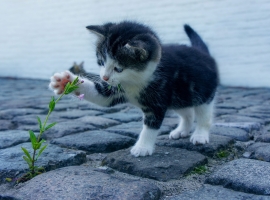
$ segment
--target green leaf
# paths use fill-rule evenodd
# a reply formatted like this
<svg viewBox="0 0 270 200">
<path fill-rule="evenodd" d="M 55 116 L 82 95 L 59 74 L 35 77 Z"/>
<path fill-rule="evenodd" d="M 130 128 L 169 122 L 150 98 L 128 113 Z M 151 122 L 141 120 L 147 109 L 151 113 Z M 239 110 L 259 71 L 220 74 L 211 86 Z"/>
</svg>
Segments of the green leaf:
<svg viewBox="0 0 270 200">
<path fill-rule="evenodd" d="M 73 86 L 77 84 L 79 80 L 79 79 L 80 78 L 76 77 L 71 84 Z"/>
<path fill-rule="evenodd" d="M 43 138 L 41 141 L 35 144 L 35 150 L 40 149 L 40 147 L 42 144 L 42 143 L 46 142 Z"/>
<path fill-rule="evenodd" d="M 69 89 L 71 84 L 69 83 L 71 82 L 68 82 L 65 87 L 64 92 L 64 94 L 66 94 L 68 90 Z"/>
<path fill-rule="evenodd" d="M 53 126 L 57 124 L 56 122 L 55 122 L 51 124 L 46 127 L 44 131 L 45 131 L 53 127 Z"/>
<path fill-rule="evenodd" d="M 12 180 L 11 178 L 6 178 L 5 180 L 9 182 L 13 181 Z"/>
<path fill-rule="evenodd" d="M 55 106 L 55 100 L 53 96 L 49 104 L 49 108 L 51 112 L 54 110 Z"/>
<path fill-rule="evenodd" d="M 37 118 L 39 125 L 40 130 L 42 130 L 42 124 L 41 120 L 37 115 Z"/>
<path fill-rule="evenodd" d="M 29 160 L 30 159 L 25 156 L 23 156 L 23 158 L 27 163 L 30 169 L 32 166 L 32 162 Z"/>
<path fill-rule="evenodd" d="M 69 94 L 80 87 L 76 86 L 70 86 L 65 92 L 66 95 Z"/>
<path fill-rule="evenodd" d="M 43 138 L 39 143 L 41 144 L 45 142 L 46 142 Z"/>
<path fill-rule="evenodd" d="M 28 150 L 23 147 L 21 147 L 21 148 L 29 160 L 32 161 L 32 159 L 29 152 L 28 151 Z"/>
<path fill-rule="evenodd" d="M 37 143 L 33 146 L 35 146 L 34 149 L 36 150 L 40 148 L 41 144 L 42 143 Z"/>
<path fill-rule="evenodd" d="M 39 151 L 37 155 L 36 160 L 37 160 L 43 151 L 47 148 L 48 144 L 44 146 L 39 150 Z"/>
<path fill-rule="evenodd" d="M 33 149 L 35 147 L 33 146 L 37 143 L 37 139 L 36 136 L 33 131 L 29 130 L 30 138 L 32 145 Z"/>
</svg>

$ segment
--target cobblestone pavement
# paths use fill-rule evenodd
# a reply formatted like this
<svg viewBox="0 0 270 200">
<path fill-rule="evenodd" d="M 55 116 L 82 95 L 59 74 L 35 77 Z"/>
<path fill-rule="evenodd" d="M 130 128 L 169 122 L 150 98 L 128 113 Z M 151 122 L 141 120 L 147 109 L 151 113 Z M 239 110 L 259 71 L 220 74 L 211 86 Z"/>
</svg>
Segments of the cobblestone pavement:
<svg viewBox="0 0 270 200">
<path fill-rule="evenodd" d="M 0 83 L 0 199 L 25 199 L 29 200 L 46 199 L 79 199 L 164 199 L 168 200 L 185 199 L 270 199 L 270 88 L 251 88 L 219 87 L 216 102 L 215 123 L 211 131 L 210 143 L 205 145 L 194 145 L 190 143 L 188 138 L 173 140 L 168 140 L 168 133 L 176 126 L 178 119 L 174 113 L 168 112 L 163 124 L 155 152 L 152 156 L 135 158 L 130 155 L 129 150 L 134 143 L 142 127 L 142 112 L 131 105 L 120 105 L 110 108 L 103 108 L 78 99 L 74 97 L 64 97 L 57 105 L 49 121 L 59 123 L 43 135 L 49 145 L 37 164 L 45 168 L 46 172 L 24 183 L 15 184 L 15 180 L 27 171 L 27 166 L 22 157 L 21 146 L 31 150 L 28 133 L 30 129 L 38 133 L 37 116 L 44 120 L 48 110 L 47 106 L 53 93 L 47 89 L 48 81 L 21 79 L 7 79 L 1 78 Z M 10 177 L 13 181 L 9 182 L 5 179 Z"/>
</svg>

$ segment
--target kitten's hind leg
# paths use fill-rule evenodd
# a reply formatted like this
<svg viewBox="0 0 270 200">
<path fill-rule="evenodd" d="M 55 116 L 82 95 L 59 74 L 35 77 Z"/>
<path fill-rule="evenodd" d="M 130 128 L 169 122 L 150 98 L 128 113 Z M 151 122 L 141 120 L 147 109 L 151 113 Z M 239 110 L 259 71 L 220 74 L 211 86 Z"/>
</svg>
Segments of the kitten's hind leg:
<svg viewBox="0 0 270 200">
<path fill-rule="evenodd" d="M 195 131 L 192 135 L 190 139 L 190 141 L 194 144 L 202 144 L 209 143 L 209 131 L 211 127 L 213 118 L 214 101 L 211 101 L 213 102 L 202 104 L 204 105 L 197 106 L 194 108 L 196 116 L 197 126 Z"/>
<path fill-rule="evenodd" d="M 181 137 L 187 137 L 190 133 L 191 132 L 194 121 L 194 108 L 193 107 L 187 108 L 176 110 L 174 111 L 180 115 L 180 121 L 177 127 L 177 128 L 170 132 L 169 138 L 172 139 L 177 139 Z"/>
</svg>

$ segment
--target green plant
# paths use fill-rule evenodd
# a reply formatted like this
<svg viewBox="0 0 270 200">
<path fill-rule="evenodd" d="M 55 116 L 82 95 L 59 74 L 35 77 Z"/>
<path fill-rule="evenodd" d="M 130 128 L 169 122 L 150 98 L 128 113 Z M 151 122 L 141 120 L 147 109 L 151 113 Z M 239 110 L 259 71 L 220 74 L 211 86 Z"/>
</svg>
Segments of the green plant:
<svg viewBox="0 0 270 200">
<path fill-rule="evenodd" d="M 31 143 L 32 145 L 33 153 L 31 156 L 29 151 L 25 148 L 21 147 L 24 154 L 23 159 L 25 160 L 29 167 L 29 169 L 28 173 L 23 176 L 24 177 L 19 178 L 17 182 L 23 182 L 28 180 L 43 172 L 45 168 L 36 166 L 35 163 L 45 149 L 47 148 L 48 144 L 44 145 L 42 144 L 47 141 L 43 140 L 45 139 L 41 139 L 42 134 L 49 129 L 56 125 L 56 122 L 52 123 L 48 125 L 47 124 L 49 117 L 53 111 L 58 101 L 65 95 L 67 95 L 77 89 L 79 84 L 83 83 L 83 81 L 79 82 L 79 78 L 77 77 L 72 83 L 68 82 L 66 86 L 65 87 L 64 91 L 56 100 L 53 96 L 49 104 L 49 110 L 44 122 L 42 123 L 41 119 L 37 116 L 38 125 L 40 130 L 38 136 L 36 136 L 32 130 L 29 130 L 29 134 Z M 77 97 L 80 99 L 82 99 L 84 95 L 82 94 Z"/>
<path fill-rule="evenodd" d="M 218 158 L 224 158 L 229 156 L 231 154 L 227 151 L 225 150 L 221 150 L 223 151 L 220 151 L 216 154 Z"/>
<path fill-rule="evenodd" d="M 208 171 L 206 170 L 208 170 L 206 165 L 200 165 L 202 166 L 195 167 L 191 173 L 192 174 L 202 174 L 206 172 Z"/>
</svg>

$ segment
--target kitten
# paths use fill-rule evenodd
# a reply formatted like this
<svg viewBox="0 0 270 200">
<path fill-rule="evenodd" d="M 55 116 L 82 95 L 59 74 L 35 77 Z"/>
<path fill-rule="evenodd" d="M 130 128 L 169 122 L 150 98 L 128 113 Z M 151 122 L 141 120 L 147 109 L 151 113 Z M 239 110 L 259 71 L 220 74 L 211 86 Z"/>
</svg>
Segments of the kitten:
<svg viewBox="0 0 270 200">
<path fill-rule="evenodd" d="M 91 26 L 87 26 L 87 29 L 94 33 L 98 38 L 96 49 L 97 62 L 100 67 L 100 76 L 99 80 L 95 79 L 90 80 L 84 79 L 84 83 L 79 86 L 75 93 L 76 95 L 85 94 L 85 99 L 102 106 L 112 106 L 119 103 L 129 102 L 141 108 L 144 114 L 144 119 L 143 128 L 136 143 L 131 150 L 131 154 L 135 156 L 141 156 L 152 155 L 159 130 L 167 110 L 172 109 L 181 116 L 181 120 L 177 128 L 170 133 L 169 138 L 173 139 L 177 139 L 181 137 L 186 137 L 190 134 L 195 118 L 197 122 L 195 130 L 190 139 L 193 144 L 204 144 L 209 142 L 209 130 L 211 126 L 212 120 L 215 93 L 218 83 L 218 73 L 216 64 L 214 60 L 210 55 L 207 47 L 198 34 L 188 25 L 183 26 L 192 43 L 191 47 L 184 45 L 172 44 L 162 45 L 156 33 L 146 26 L 135 22 L 124 21 L 119 23 L 107 23 L 103 25 Z M 51 79 L 50 88 L 57 94 L 63 93 L 63 87 L 67 82 L 71 82 L 77 76 L 67 71 L 55 74 Z M 121 90 L 116 89 L 119 84 L 121 85 Z"/>
</svg>

